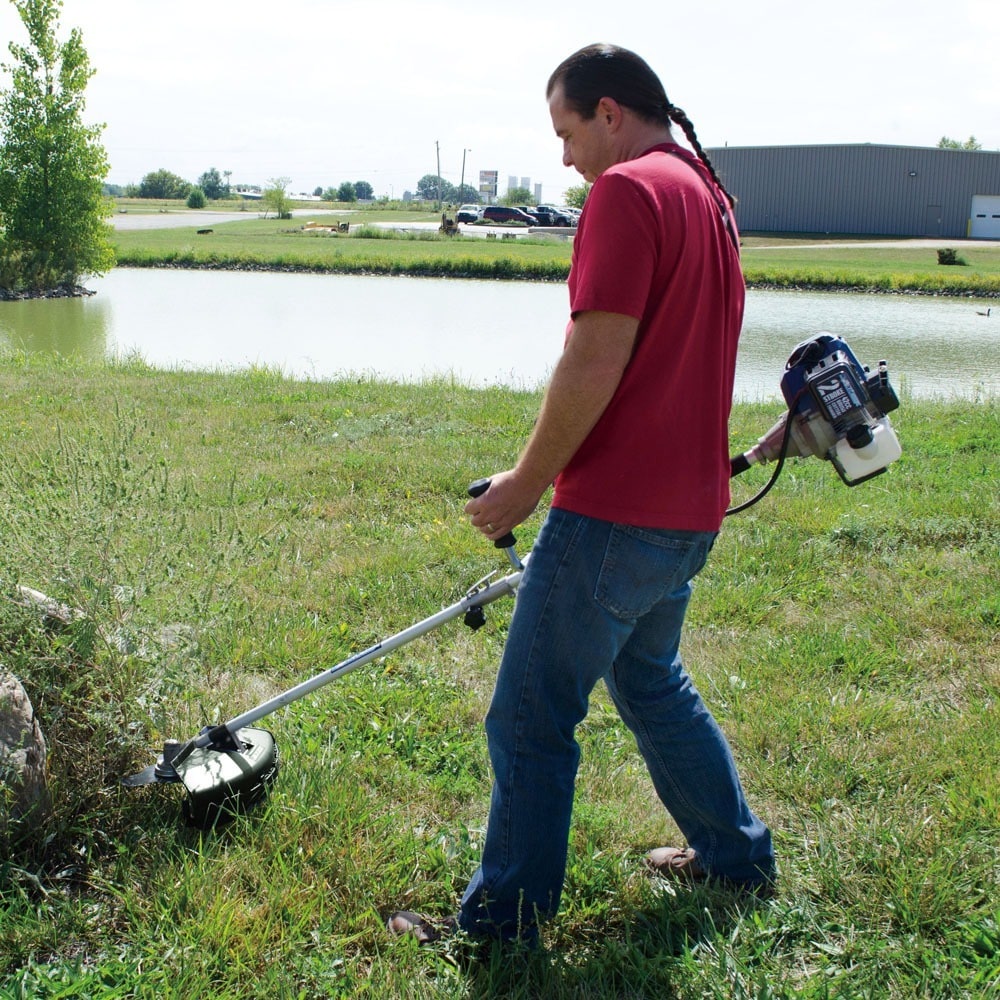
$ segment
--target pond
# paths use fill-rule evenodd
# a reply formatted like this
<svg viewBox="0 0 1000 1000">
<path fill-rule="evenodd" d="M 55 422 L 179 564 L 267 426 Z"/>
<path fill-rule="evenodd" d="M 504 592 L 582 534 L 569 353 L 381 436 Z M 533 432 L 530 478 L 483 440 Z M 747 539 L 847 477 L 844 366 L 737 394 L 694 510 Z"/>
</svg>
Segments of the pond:
<svg viewBox="0 0 1000 1000">
<path fill-rule="evenodd" d="M 140 356 L 153 367 L 236 370 L 256 366 L 278 369 L 290 376 L 322 380 L 363 375 L 406 382 L 446 376 L 477 387 L 495 384 L 531 389 L 544 383 L 560 352 L 568 298 L 562 284 L 410 278 L 152 269 L 117 269 L 87 284 L 97 292 L 89 298 L 0 302 L 0 346 L 30 352 L 51 352 L 88 359 Z M 978 300 L 903 296 L 761 291 L 750 291 L 738 363 L 736 397 L 743 400 L 779 398 L 778 384 L 787 356 L 796 344 L 822 330 L 845 338 L 863 365 L 886 359 L 895 389 L 915 397 L 976 397 L 1000 393 L 1000 311 Z"/>
</svg>

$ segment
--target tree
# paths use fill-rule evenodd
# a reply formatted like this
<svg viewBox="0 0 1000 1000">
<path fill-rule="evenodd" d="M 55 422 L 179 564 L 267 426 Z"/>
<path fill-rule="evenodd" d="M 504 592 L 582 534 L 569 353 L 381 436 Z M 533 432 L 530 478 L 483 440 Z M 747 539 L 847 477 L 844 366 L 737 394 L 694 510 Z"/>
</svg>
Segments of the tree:
<svg viewBox="0 0 1000 1000">
<path fill-rule="evenodd" d="M 165 169 L 161 168 L 144 176 L 139 186 L 139 198 L 162 199 L 185 200 L 190 192 L 192 185 L 181 177 Z"/>
<path fill-rule="evenodd" d="M 572 186 L 565 191 L 563 196 L 566 206 L 581 209 L 583 208 L 585 202 L 591 186 L 588 182 L 577 186 Z"/>
<path fill-rule="evenodd" d="M 502 204 L 509 206 L 529 204 L 532 196 L 528 188 L 515 187 L 508 189 L 506 194 L 501 200 Z"/>
<path fill-rule="evenodd" d="M 224 182 L 219 172 L 215 167 L 212 167 L 200 176 L 197 183 L 197 187 L 201 188 L 206 198 L 211 199 L 215 199 L 228 198 L 230 192 L 228 183 Z"/>
<path fill-rule="evenodd" d="M 339 186 L 337 190 L 337 201 L 347 203 L 353 202 L 357 200 L 356 188 L 354 184 L 345 180 Z"/>
<path fill-rule="evenodd" d="M 964 142 L 943 136 L 937 144 L 937 148 L 971 150 L 978 150 L 983 149 L 981 145 L 976 139 L 974 135 L 970 135 L 970 137 Z"/>
<path fill-rule="evenodd" d="M 425 200 L 451 202 L 455 201 L 455 186 L 437 175 L 423 175 L 417 184 L 417 194 Z"/>
<path fill-rule="evenodd" d="M 204 209 L 206 202 L 205 192 L 199 187 L 195 186 L 190 191 L 186 200 L 187 207 L 193 209 Z"/>
<path fill-rule="evenodd" d="M 372 185 L 366 181 L 357 181 L 353 184 L 357 200 L 367 201 L 372 200 L 374 196 L 374 190 Z"/>
<path fill-rule="evenodd" d="M 261 200 L 265 210 L 265 218 L 268 211 L 274 211 L 278 218 L 288 218 L 292 215 L 289 207 L 290 201 L 286 190 L 291 179 L 285 177 L 269 179 L 263 192 Z"/>
<path fill-rule="evenodd" d="M 6 286 L 38 290 L 75 286 L 82 274 L 102 274 L 115 265 L 108 217 L 112 209 L 101 188 L 108 171 L 107 155 L 99 139 L 104 125 L 87 126 L 83 122 L 85 85 L 93 74 L 79 29 L 73 29 L 64 44 L 56 38 L 61 0 L 12 0 L 28 33 L 28 45 L 9 43 L 8 49 L 16 62 L 1 67 L 11 73 L 11 88 L 0 93 L 0 269 Z"/>
<path fill-rule="evenodd" d="M 480 193 L 476 188 L 469 184 L 463 184 L 455 188 L 453 199 L 456 203 L 463 204 L 479 204 L 481 201 Z"/>
</svg>

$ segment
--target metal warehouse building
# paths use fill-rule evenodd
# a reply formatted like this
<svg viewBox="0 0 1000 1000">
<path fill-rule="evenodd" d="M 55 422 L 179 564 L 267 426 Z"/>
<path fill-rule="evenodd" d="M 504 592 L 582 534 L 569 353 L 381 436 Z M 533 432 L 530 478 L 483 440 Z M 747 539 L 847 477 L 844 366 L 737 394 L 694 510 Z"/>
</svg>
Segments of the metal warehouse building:
<svg viewBox="0 0 1000 1000">
<path fill-rule="evenodd" d="M 1000 239 L 1000 152 L 864 144 L 772 147 L 719 147 L 706 150 L 724 183 L 737 200 L 737 223 L 745 231 L 826 233 Z"/>
</svg>

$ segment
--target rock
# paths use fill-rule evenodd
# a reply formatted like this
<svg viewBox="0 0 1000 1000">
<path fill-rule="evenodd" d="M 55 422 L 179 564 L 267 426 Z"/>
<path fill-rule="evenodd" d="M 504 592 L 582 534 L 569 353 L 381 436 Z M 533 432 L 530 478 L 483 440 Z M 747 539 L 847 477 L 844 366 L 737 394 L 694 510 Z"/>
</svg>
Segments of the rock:
<svg viewBox="0 0 1000 1000">
<path fill-rule="evenodd" d="M 16 586 L 16 592 L 19 602 L 22 606 L 36 609 L 39 613 L 46 628 L 58 629 L 86 617 L 85 613 L 66 604 L 49 597 L 41 592 L 25 586 Z"/>
<path fill-rule="evenodd" d="M 4 830 L 9 820 L 18 821 L 30 816 L 34 820 L 48 812 L 50 801 L 46 778 L 46 744 L 29 698 L 20 682 L 9 672 L 0 669 L 0 831 Z"/>
<path fill-rule="evenodd" d="M 168 625 L 155 630 L 138 630 L 128 625 L 128 612 L 119 615 L 120 626 L 111 631 L 98 627 L 96 632 L 104 642 L 121 653 L 150 659 L 164 652 L 172 652 L 194 656 L 198 648 L 197 632 L 189 626 L 177 623 Z M 44 627 L 49 631 L 58 632 L 89 617 L 84 611 L 52 598 L 41 592 L 25 586 L 17 586 L 16 595 L 19 604 L 38 613 Z M 128 604 L 135 598 L 129 588 L 114 586 L 111 591 L 119 606 Z"/>
</svg>

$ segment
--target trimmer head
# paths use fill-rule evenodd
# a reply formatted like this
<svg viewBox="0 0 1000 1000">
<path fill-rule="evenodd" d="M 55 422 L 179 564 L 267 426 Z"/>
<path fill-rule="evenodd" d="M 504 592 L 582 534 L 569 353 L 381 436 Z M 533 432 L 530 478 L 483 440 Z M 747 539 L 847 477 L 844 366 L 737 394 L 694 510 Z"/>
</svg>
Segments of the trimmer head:
<svg viewBox="0 0 1000 1000">
<path fill-rule="evenodd" d="M 226 822 L 238 813 L 245 811 L 263 799 L 278 770 L 278 756 L 275 742 L 271 733 L 258 728 L 241 728 L 233 737 L 201 747 L 169 741 L 155 764 L 122 781 L 128 787 L 137 787 L 148 784 L 182 783 L 187 793 L 182 806 L 187 824 L 203 829 L 209 829 Z"/>
<path fill-rule="evenodd" d="M 514 596 L 523 574 L 525 561 L 516 556 L 514 535 L 508 534 L 493 544 L 504 549 L 515 572 L 498 579 L 493 572 L 476 583 L 460 600 L 401 631 L 374 644 L 223 723 L 206 728 L 186 743 L 167 741 L 156 763 L 122 780 L 124 785 L 132 788 L 150 784 L 182 783 L 187 791 L 183 812 L 189 824 L 205 829 L 216 826 L 260 801 L 278 772 L 278 754 L 272 734 L 249 725 L 372 661 L 380 660 L 394 650 L 463 615 L 468 626 L 477 627 L 482 623 L 482 608 L 502 598 Z M 479 495 L 488 488 L 489 480 L 481 480 L 469 488 L 470 496 Z"/>
</svg>

